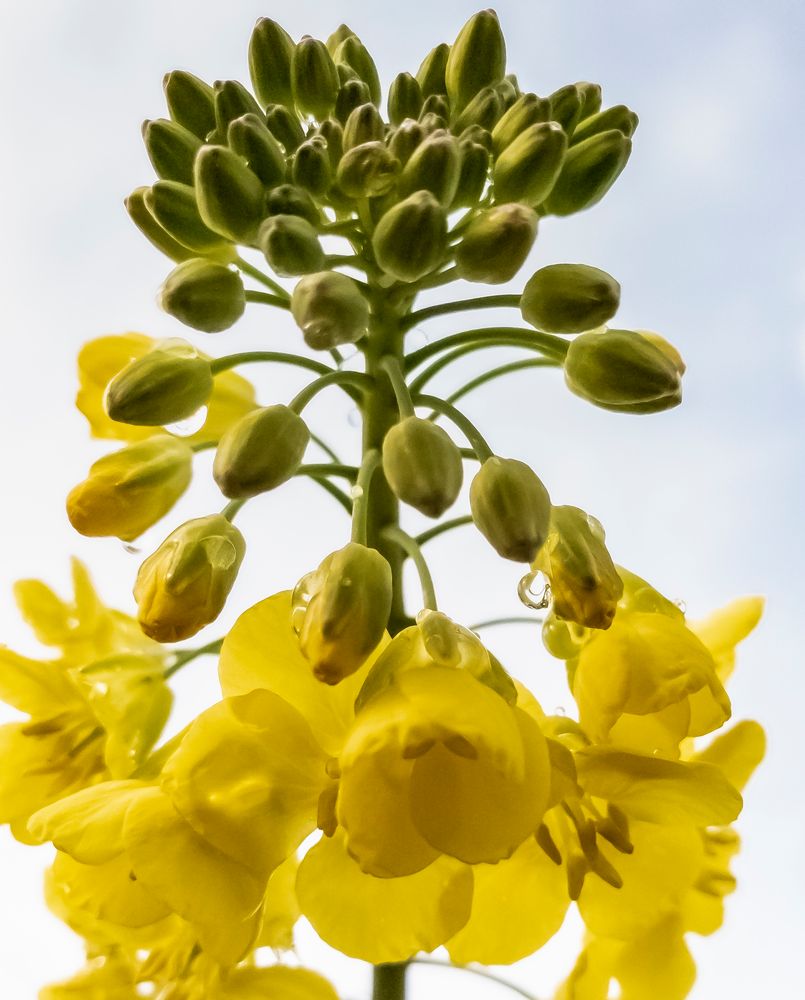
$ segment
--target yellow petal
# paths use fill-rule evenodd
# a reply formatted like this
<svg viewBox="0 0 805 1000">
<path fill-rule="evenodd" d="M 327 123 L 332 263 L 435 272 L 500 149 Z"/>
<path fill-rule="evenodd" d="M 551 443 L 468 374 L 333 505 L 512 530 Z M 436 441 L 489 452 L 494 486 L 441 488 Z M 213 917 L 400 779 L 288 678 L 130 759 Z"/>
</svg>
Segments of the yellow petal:
<svg viewBox="0 0 805 1000">
<path fill-rule="evenodd" d="M 684 1000 L 694 983 L 696 973 L 695 964 L 685 944 L 684 937 L 676 919 L 672 917 L 658 923 L 651 931 L 625 946 L 619 955 L 614 971 L 621 986 L 620 1000 Z"/>
<path fill-rule="evenodd" d="M 569 976 L 560 987 L 553 1000 L 606 1000 L 610 995 L 609 990 L 613 966 L 623 945 L 619 942 L 592 937 L 587 942 L 580 954 Z"/>
<path fill-rule="evenodd" d="M 739 598 L 700 621 L 688 621 L 688 626 L 701 640 L 711 653 L 716 663 L 717 672 L 722 683 L 726 682 L 734 669 L 736 645 L 747 637 L 757 625 L 762 615 L 765 602 L 764 598 L 757 596 Z"/>
<path fill-rule="evenodd" d="M 431 951 L 455 935 L 468 919 L 471 907 L 473 878 L 471 869 L 447 858 L 441 858 L 419 873 L 401 878 L 381 879 L 363 873 L 346 851 L 341 833 L 332 838 L 323 838 L 308 853 L 301 863 L 297 879 L 297 893 L 302 911 L 322 939 L 345 954 L 371 963 L 402 962 L 420 951 Z"/>
<path fill-rule="evenodd" d="M 137 1000 L 136 980 L 133 969 L 122 958 L 98 957 L 87 964 L 86 968 L 68 980 L 45 987 L 39 993 L 39 1000 Z"/>
<path fill-rule="evenodd" d="M 751 720 L 745 720 L 738 723 L 725 732 L 716 736 L 706 748 L 694 756 L 694 760 L 712 764 L 719 768 L 730 783 L 739 790 L 743 789 L 754 771 L 764 757 L 766 746 L 765 732 L 760 724 Z"/>
<path fill-rule="evenodd" d="M 473 868 L 474 886 L 471 916 L 467 924 L 446 946 L 454 963 L 510 964 L 530 955 L 545 944 L 560 928 L 569 905 L 564 868 L 548 859 L 533 837 L 529 837 L 510 858 L 493 865 L 478 865 Z"/>
<path fill-rule="evenodd" d="M 206 419 L 200 430 L 185 440 L 191 443 L 198 443 L 204 441 L 218 441 L 228 428 L 257 405 L 254 386 L 241 375 L 234 371 L 229 370 L 216 375 L 213 392 L 208 402 Z"/>
<path fill-rule="evenodd" d="M 78 692 L 61 664 L 30 659 L 5 648 L 0 648 L 0 699 L 18 710 L 34 716 L 45 716 L 62 710 L 70 702 L 79 700 Z"/>
<path fill-rule="evenodd" d="M 89 422 L 91 434 L 95 437 L 131 441 L 142 440 L 154 432 L 152 428 L 123 424 L 113 421 L 107 416 L 103 402 L 105 390 L 111 379 L 129 363 L 144 355 L 154 344 L 153 339 L 138 333 L 104 336 L 89 341 L 81 348 L 77 359 L 80 386 L 76 398 L 76 406 Z"/>
<path fill-rule="evenodd" d="M 262 907 L 260 935 L 254 947 L 269 947 L 275 949 L 290 949 L 293 944 L 293 928 L 300 915 L 299 907 L 295 891 L 295 884 L 298 867 L 298 861 L 296 855 L 292 855 L 271 874 Z"/>
<path fill-rule="evenodd" d="M 310 970 L 276 965 L 268 968 L 238 968 L 230 975 L 216 993 L 216 1000 L 291 1000 L 338 1000 L 338 995 L 332 986 L 325 978 Z"/>
</svg>

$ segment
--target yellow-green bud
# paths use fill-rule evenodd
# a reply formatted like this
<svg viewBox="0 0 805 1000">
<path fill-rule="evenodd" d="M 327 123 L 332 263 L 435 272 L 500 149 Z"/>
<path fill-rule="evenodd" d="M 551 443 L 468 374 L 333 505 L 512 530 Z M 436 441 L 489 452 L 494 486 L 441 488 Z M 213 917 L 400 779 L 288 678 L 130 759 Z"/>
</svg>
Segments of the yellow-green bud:
<svg viewBox="0 0 805 1000">
<path fill-rule="evenodd" d="M 238 529 L 219 513 L 186 522 L 173 531 L 140 567 L 134 587 L 134 594 L 138 607 L 138 620 L 144 633 L 159 642 L 174 642 L 189 638 L 218 617 L 233 585 L 245 553 L 246 543 Z"/>
<path fill-rule="evenodd" d="M 325 140 L 332 170 L 335 172 L 343 154 L 343 129 L 341 123 L 335 119 L 329 118 L 319 124 L 316 133 Z"/>
<path fill-rule="evenodd" d="M 70 491 L 66 503 L 68 517 L 75 530 L 88 537 L 115 536 L 125 541 L 132 541 L 167 514 L 188 487 L 192 473 L 193 450 L 182 440 L 167 434 L 158 434 L 143 441 L 136 442 L 93 463 L 85 480 Z"/>
<path fill-rule="evenodd" d="M 226 141 L 227 132 L 230 122 L 247 114 L 262 115 L 262 109 L 249 91 L 237 81 L 231 80 L 217 81 L 213 84 L 217 139 L 222 142 Z"/>
<path fill-rule="evenodd" d="M 602 199 L 625 167 L 631 152 L 632 144 L 630 139 L 617 130 L 610 130 L 591 137 L 569 149 L 560 173 L 545 205 L 546 212 L 559 216 L 566 216 L 590 207 Z"/>
<path fill-rule="evenodd" d="M 310 663 L 315 677 L 327 684 L 336 684 L 359 669 L 382 639 L 389 617 L 392 595 L 392 576 L 389 564 L 377 551 L 355 542 L 350 542 L 343 548 L 327 556 L 315 571 L 301 580 L 294 595 L 301 623 L 299 630 L 300 648 Z"/>
<path fill-rule="evenodd" d="M 333 59 L 324 43 L 309 36 L 304 36 L 295 47 L 292 59 L 292 77 L 294 100 L 297 107 L 303 114 L 310 115 L 319 120 L 325 119 L 334 108 L 339 86 L 339 78 Z"/>
<path fill-rule="evenodd" d="M 579 123 L 572 134 L 571 145 L 575 145 L 593 136 L 612 129 L 619 131 L 629 139 L 634 133 L 638 125 L 639 120 L 637 114 L 624 105 L 617 105 L 592 115 Z"/>
<path fill-rule="evenodd" d="M 125 199 L 124 203 L 129 216 L 141 232 L 154 246 L 171 259 L 178 263 L 194 256 L 194 252 L 170 236 L 156 220 L 147 207 L 146 202 L 147 187 L 141 187 L 136 189 Z"/>
<path fill-rule="evenodd" d="M 537 271 L 526 284 L 520 300 L 521 313 L 526 322 L 540 330 L 564 334 L 578 333 L 594 329 L 606 323 L 617 311 L 620 298 L 620 285 L 610 274 L 589 265 L 563 263 L 546 266 Z"/>
<path fill-rule="evenodd" d="M 196 156 L 194 172 L 199 214 L 209 228 L 235 242 L 252 243 L 264 212 L 264 188 L 258 177 L 247 167 L 243 159 L 226 147 L 211 145 L 202 148 Z"/>
<path fill-rule="evenodd" d="M 495 11 L 485 10 L 476 14 L 466 22 L 450 50 L 445 70 L 447 93 L 455 110 L 461 111 L 478 92 L 487 85 L 494 84 L 503 79 L 505 73 L 506 53 L 505 41 Z"/>
<path fill-rule="evenodd" d="M 157 181 L 144 195 L 145 205 L 159 224 L 171 237 L 198 254 L 213 254 L 217 256 L 230 249 L 230 244 L 219 234 L 206 226 L 200 215 L 193 187 L 170 181 Z"/>
<path fill-rule="evenodd" d="M 280 104 L 275 104 L 268 107 L 266 111 L 266 124 L 272 134 L 283 147 L 287 155 L 292 154 L 305 138 L 305 134 L 297 116 L 288 108 Z"/>
<path fill-rule="evenodd" d="M 371 100 L 374 104 L 379 106 L 381 99 L 381 87 L 378 72 L 374 61 L 367 49 L 356 35 L 350 34 L 339 45 L 333 54 L 333 58 L 336 63 L 344 63 L 350 66 L 361 80 L 368 86 Z"/>
<path fill-rule="evenodd" d="M 351 112 L 344 126 L 344 147 L 345 151 L 368 142 L 379 141 L 384 138 L 385 130 L 385 125 L 375 105 L 371 103 L 364 103 Z"/>
<path fill-rule="evenodd" d="M 424 99 L 434 94 L 446 94 L 447 90 L 445 76 L 450 47 L 447 43 L 440 43 L 425 57 L 416 74 L 416 79 L 420 86 Z"/>
<path fill-rule="evenodd" d="M 466 106 L 454 123 L 453 129 L 456 133 L 460 133 L 469 126 L 476 124 L 491 131 L 505 110 L 502 98 L 495 87 L 485 87 Z"/>
<path fill-rule="evenodd" d="M 550 104 L 550 120 L 558 122 L 569 136 L 572 133 L 581 116 L 583 101 L 581 92 L 575 84 L 569 84 L 559 89 L 549 96 L 548 100 Z"/>
<path fill-rule="evenodd" d="M 502 558 L 532 564 L 544 542 L 549 528 L 551 508 L 550 498 L 543 484 L 529 466 L 517 460 L 494 456 L 486 460 L 476 474 L 470 486 L 470 505 L 474 523 Z"/>
<path fill-rule="evenodd" d="M 545 574 L 551 586 L 552 610 L 558 618 L 571 621 L 588 628 L 607 629 L 614 618 L 623 590 L 623 584 L 605 544 L 605 534 L 600 522 L 577 507 L 569 506 L 552 507 L 550 527 L 548 536 L 532 568 Z"/>
<path fill-rule="evenodd" d="M 602 408 L 622 412 L 651 413 L 673 408 L 681 402 L 682 390 L 680 373 L 673 359 L 649 339 L 634 331 L 610 330 L 604 332 L 591 332 L 582 334 L 571 342 L 564 362 L 565 378 L 568 387 L 576 394 Z"/>
<path fill-rule="evenodd" d="M 582 121 L 600 111 L 602 104 L 602 90 L 600 85 L 585 81 L 579 81 L 575 85 L 579 92 L 582 101 L 581 116 Z"/>
<path fill-rule="evenodd" d="M 310 194 L 300 187 L 289 184 L 284 184 L 271 189 L 266 198 L 266 210 L 269 215 L 279 215 L 284 214 L 300 216 L 315 226 L 319 224 L 321 217 L 320 211 Z"/>
<path fill-rule="evenodd" d="M 459 276 L 468 280 L 492 284 L 504 283 L 512 279 L 526 260 L 536 239 L 538 222 L 538 215 L 530 208 L 517 202 L 495 206 L 479 214 L 468 226 L 456 251 L 456 264 Z"/>
<path fill-rule="evenodd" d="M 462 207 L 472 207 L 478 203 L 484 191 L 488 177 L 489 169 L 489 154 L 487 148 L 480 143 L 462 138 L 460 142 L 461 168 L 457 190 L 450 207 L 454 209 Z"/>
<path fill-rule="evenodd" d="M 330 186 L 332 173 L 329 155 L 327 151 L 326 142 L 320 137 L 314 136 L 301 144 L 294 155 L 292 169 L 294 183 L 308 191 L 314 196 L 322 196 Z"/>
<path fill-rule="evenodd" d="M 177 69 L 165 75 L 163 79 L 163 87 L 169 112 L 172 120 L 186 128 L 201 140 L 205 140 L 207 136 L 215 127 L 214 95 L 212 87 L 191 73 Z"/>
<path fill-rule="evenodd" d="M 195 329 L 210 333 L 220 332 L 232 326 L 242 315 L 245 309 L 245 295 L 243 283 L 239 274 L 227 266 L 201 258 L 194 258 L 181 263 L 168 275 L 159 292 L 158 301 L 163 310 L 185 324 Z"/>
<path fill-rule="evenodd" d="M 552 121 L 531 125 L 506 147 L 496 159 L 493 170 L 495 198 L 500 203 L 518 201 L 533 206 L 539 205 L 549 194 L 560 176 L 567 149 L 567 137 L 559 125 Z"/>
<path fill-rule="evenodd" d="M 133 361 L 115 376 L 106 389 L 105 406 L 108 416 L 115 421 L 142 426 L 161 426 L 174 423 L 190 416 L 206 403 L 212 393 L 213 381 L 209 360 L 203 356 L 188 342 L 178 339 L 169 339 L 157 343 L 150 351 Z"/>
<path fill-rule="evenodd" d="M 533 93 L 527 93 L 521 95 L 497 122 L 492 131 L 493 151 L 497 157 L 530 126 L 548 121 L 550 116 L 550 105 L 548 100 L 539 97 Z"/>
<path fill-rule="evenodd" d="M 421 87 L 415 77 L 405 71 L 396 76 L 389 89 L 387 101 L 388 117 L 392 125 L 398 126 L 407 118 L 416 119 L 421 111 L 424 100 Z"/>
<path fill-rule="evenodd" d="M 447 128 L 446 124 L 450 116 L 450 106 L 447 97 L 441 94 L 433 94 L 425 99 L 418 119 L 422 121 L 426 118 L 440 118 L 445 123 L 439 127 Z"/>
<path fill-rule="evenodd" d="M 653 331 L 645 330 L 636 330 L 636 332 L 656 346 L 673 364 L 680 376 L 684 375 L 686 369 L 686 365 L 679 351 L 659 334 Z"/>
<path fill-rule="evenodd" d="M 411 119 L 406 119 L 393 131 L 388 141 L 389 150 L 396 159 L 404 166 L 417 148 L 424 140 L 426 134 L 422 124 Z"/>
<path fill-rule="evenodd" d="M 335 105 L 334 116 L 344 126 L 353 112 L 358 108 L 367 104 L 371 104 L 369 88 L 365 83 L 357 78 L 343 82 L 338 92 Z"/>
<path fill-rule="evenodd" d="M 287 406 L 278 404 L 252 410 L 227 429 L 218 443 L 213 466 L 213 476 L 222 493 L 229 498 L 247 498 L 274 489 L 289 480 L 299 467 L 310 439 L 310 433 L 303 419 Z"/>
<path fill-rule="evenodd" d="M 301 278 L 292 293 L 291 310 L 294 319 L 302 331 L 305 341 L 309 347 L 319 350 L 330 349 L 342 344 L 355 342 L 365 335 L 368 327 L 369 307 L 357 284 L 349 277 L 338 272 L 324 271 Z"/>
<path fill-rule="evenodd" d="M 327 39 L 325 44 L 331 55 L 334 55 L 338 48 L 344 40 L 355 35 L 355 33 L 346 23 L 341 23 L 335 31 L 330 34 Z"/>
<path fill-rule="evenodd" d="M 363 83 L 366 89 L 366 101 L 370 100 L 369 86 L 361 81 L 356 71 L 346 63 L 342 62 L 336 62 L 336 68 L 338 73 L 340 85 L 342 88 L 347 82 L 356 81 Z M 338 102 L 336 102 L 336 107 L 338 106 Z"/>
<path fill-rule="evenodd" d="M 514 104 L 521 94 L 521 92 L 515 74 L 508 74 L 493 87 L 499 95 L 501 99 L 503 110 L 507 110 Z"/>
<path fill-rule="evenodd" d="M 315 228 L 305 219 L 296 215 L 274 215 L 264 221 L 258 233 L 257 243 L 275 273 L 286 278 L 320 271 L 324 268 L 325 256 Z"/>
<path fill-rule="evenodd" d="M 435 518 L 441 516 L 457 499 L 463 480 L 463 465 L 460 451 L 447 432 L 431 421 L 411 415 L 395 424 L 384 437 L 382 452 L 384 474 L 396 497 L 426 515 Z"/>
<path fill-rule="evenodd" d="M 374 197 L 388 193 L 394 186 L 400 170 L 400 163 L 382 142 L 368 142 L 351 149 L 344 155 L 339 165 L 336 177 L 338 185 L 342 192 L 350 198 Z"/>
<path fill-rule="evenodd" d="M 461 145 L 471 142 L 482 146 L 487 152 L 491 152 L 492 148 L 492 137 L 489 131 L 476 124 L 477 125 L 470 125 L 459 134 L 459 140 Z"/>
<path fill-rule="evenodd" d="M 163 119 L 143 122 L 142 133 L 147 153 L 157 175 L 163 179 L 192 184 L 194 158 L 202 142 L 191 132 L 175 122 Z"/>
<path fill-rule="evenodd" d="M 410 282 L 415 281 L 434 270 L 443 260 L 447 244 L 447 220 L 445 211 L 430 191 L 420 190 L 387 211 L 376 227 L 373 237 L 373 247 L 378 265 L 388 274 L 400 281 Z"/>
<path fill-rule="evenodd" d="M 295 46 L 293 41 L 286 31 L 276 22 L 268 18 L 259 18 L 251 35 L 248 54 L 249 70 L 254 90 L 260 103 L 265 108 L 272 104 L 278 104 L 293 108 L 293 98 L 291 78 L 291 63 Z"/>
<path fill-rule="evenodd" d="M 282 147 L 268 128 L 263 117 L 251 114 L 247 114 L 230 122 L 227 134 L 227 142 L 231 149 L 245 160 L 252 171 L 266 187 L 272 187 L 283 182 L 286 175 L 286 161 Z"/>
<path fill-rule="evenodd" d="M 400 178 L 399 192 L 402 197 L 421 191 L 429 191 L 446 209 L 450 206 L 456 194 L 461 172 L 461 154 L 458 140 L 449 133 L 440 131 L 428 136 L 415 150 L 405 166 Z"/>
<path fill-rule="evenodd" d="M 448 129 L 448 125 L 447 116 L 442 116 L 433 112 L 425 112 L 424 110 L 420 117 L 420 121 L 426 137 L 436 132 L 445 133 Z"/>
</svg>

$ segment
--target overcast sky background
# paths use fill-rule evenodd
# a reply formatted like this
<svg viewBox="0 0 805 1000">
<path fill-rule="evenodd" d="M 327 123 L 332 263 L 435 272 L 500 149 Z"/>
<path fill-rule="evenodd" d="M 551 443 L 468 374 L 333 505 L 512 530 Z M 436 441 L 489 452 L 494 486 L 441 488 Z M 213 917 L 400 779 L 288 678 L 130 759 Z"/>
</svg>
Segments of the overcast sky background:
<svg viewBox="0 0 805 1000">
<path fill-rule="evenodd" d="M 568 394 L 557 373 L 526 372 L 468 398 L 465 406 L 498 451 L 531 462 L 559 502 L 580 505 L 603 520 L 615 559 L 652 581 L 696 617 L 742 593 L 763 593 L 769 600 L 763 627 L 743 648 L 732 689 L 735 717 L 757 717 L 770 732 L 768 761 L 748 789 L 736 895 L 729 900 L 726 927 L 712 939 L 691 938 L 700 968 L 695 1000 L 794 996 L 805 984 L 800 953 L 805 936 L 803 764 L 803 432 L 805 412 L 805 209 L 802 196 L 805 9 L 798 1 L 547 0 L 525 3 L 503 0 L 496 6 L 509 42 L 509 66 L 524 88 L 543 94 L 581 78 L 603 83 L 605 104 L 628 103 L 642 117 L 629 167 L 603 203 L 586 214 L 545 223 L 524 277 L 547 262 L 580 261 L 609 270 L 624 287 L 618 326 L 656 329 L 677 345 L 688 363 L 683 407 L 651 418 L 607 414 Z M 345 19 L 374 53 L 385 85 L 401 69 L 413 70 L 437 42 L 451 40 L 476 6 L 468 1 L 398 3 L 298 0 L 291 4 L 165 0 L 6 3 L 0 12 L 0 50 L 5 148 L 0 164 L 5 257 L 0 273 L 3 320 L 0 414 L 4 476 L 0 500 L 0 639 L 23 651 L 35 651 L 9 595 L 13 580 L 34 575 L 64 588 L 71 552 L 87 561 L 107 602 L 131 610 L 130 586 L 139 561 L 114 540 L 91 541 L 74 536 L 63 513 L 63 496 L 108 445 L 90 440 L 84 419 L 73 408 L 75 355 L 86 338 L 134 329 L 156 336 L 188 336 L 153 300 L 171 265 L 139 235 L 123 211 L 123 195 L 153 177 L 138 134 L 141 120 L 165 115 L 160 82 L 167 69 L 186 68 L 207 79 L 247 78 L 246 49 L 253 21 L 262 14 L 276 18 L 297 38 L 306 32 L 323 38 Z M 307 484 L 294 484 L 245 508 L 238 522 L 249 538 L 249 555 L 222 622 L 267 594 L 286 587 L 346 539 L 340 508 Z M 15 844 L 4 829 L 0 838 L 0 962 L 4 997 L 29 1000 L 46 981 L 68 975 L 81 964 L 78 941 L 43 908 L 40 874 L 50 854 Z M 516 612 L 517 567 L 502 564 L 468 528 L 430 550 L 442 606 L 464 622 Z M 569 703 L 558 665 L 543 654 L 536 627 L 488 631 L 489 644 L 551 710 Z M 255 306 L 234 333 L 191 340 L 213 354 L 298 343 L 291 321 Z M 543 998 L 571 965 L 578 924 L 570 918 L 567 935 L 511 971 L 511 977 Z M 506 993 L 460 972 L 415 969 L 412 1000 L 458 995 L 495 998 Z M 367 995 L 367 970 L 316 945 L 303 929 L 299 953 L 354 998 Z M 335 394 L 325 394 L 309 409 L 315 425 L 348 455 L 355 447 L 354 417 Z M 181 675 L 177 724 L 217 698 L 213 663 L 207 659 Z M 208 480 L 209 455 L 200 457 L 196 487 L 171 516 L 170 525 L 221 506 Z M 287 372 L 258 375 L 262 402 L 286 401 L 298 385 Z M 429 326 L 429 334 L 459 330 L 460 318 Z M 141 541 L 148 553 L 168 530 L 161 526 Z M 464 369 L 473 373 L 494 362 L 488 353 Z M 438 383 L 447 391 L 459 382 L 459 373 Z"/>
</svg>

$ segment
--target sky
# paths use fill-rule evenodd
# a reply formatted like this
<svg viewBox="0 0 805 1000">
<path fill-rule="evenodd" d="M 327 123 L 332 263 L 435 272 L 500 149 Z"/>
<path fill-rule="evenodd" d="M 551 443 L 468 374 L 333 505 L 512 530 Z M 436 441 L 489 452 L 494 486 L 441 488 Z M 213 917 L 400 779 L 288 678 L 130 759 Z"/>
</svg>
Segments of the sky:
<svg viewBox="0 0 805 1000">
<path fill-rule="evenodd" d="M 747 790 L 736 895 L 729 900 L 726 926 L 713 938 L 691 940 L 700 967 L 693 1000 L 797 994 L 805 985 L 799 953 L 805 934 L 805 818 L 801 708 L 803 701 L 803 442 L 805 426 L 805 206 L 801 194 L 805 163 L 801 95 L 805 89 L 805 8 L 796 1 L 541 0 L 525 3 L 502 0 L 496 7 L 508 40 L 508 62 L 524 88 L 545 94 L 579 79 L 601 82 L 606 105 L 626 103 L 641 116 L 631 163 L 603 203 L 567 220 L 544 220 L 532 257 L 510 291 L 543 264 L 573 260 L 604 268 L 623 285 L 619 327 L 658 330 L 678 347 L 687 362 L 684 404 L 652 418 L 608 414 L 567 393 L 558 374 L 531 370 L 468 397 L 465 408 L 499 452 L 530 462 L 558 502 L 582 506 L 602 520 L 613 555 L 698 616 L 738 595 L 758 592 L 768 599 L 763 625 L 742 649 L 731 691 L 736 718 L 757 717 L 770 735 L 767 761 Z M 343 19 L 373 52 L 385 84 L 442 40 L 451 40 L 476 6 L 464 0 L 391 4 L 297 0 L 293 4 L 164 0 L 112 3 L 99 0 L 39 1 L 0 8 L 0 59 L 6 144 L 0 163 L 4 242 L 0 284 L 3 318 L 0 412 L 4 473 L 0 505 L 0 640 L 26 653 L 35 651 L 10 598 L 13 580 L 36 576 L 65 589 L 70 553 L 84 558 L 107 602 L 131 611 L 130 585 L 140 557 L 113 540 L 86 540 L 71 532 L 62 498 L 109 445 L 90 440 L 84 420 L 73 408 L 76 353 L 85 339 L 135 329 L 159 337 L 189 334 L 156 306 L 155 294 L 171 265 L 138 234 L 123 209 L 123 196 L 153 176 L 138 133 L 142 119 L 164 116 L 161 76 L 172 68 L 188 69 L 207 79 L 246 78 L 246 46 L 255 17 L 272 16 L 293 35 L 327 36 Z M 304 484 L 296 483 L 245 508 L 238 522 L 249 538 L 249 555 L 224 615 L 224 626 L 258 598 L 288 586 L 341 542 L 345 529 L 338 508 Z M 18 846 L 0 833 L 0 960 L 6 997 L 28 1000 L 44 982 L 70 974 L 81 963 L 78 942 L 43 908 L 40 879 L 49 851 Z M 442 606 L 464 623 L 516 612 L 517 568 L 497 559 L 466 529 L 431 550 Z M 537 626 L 488 631 L 490 647 L 534 689 L 548 711 L 570 708 L 559 666 L 542 652 Z M 255 307 L 230 335 L 190 338 L 212 354 L 292 343 L 293 325 Z M 579 925 L 572 918 L 560 939 L 510 971 L 511 978 L 543 998 L 571 964 Z M 506 995 L 466 974 L 422 967 L 412 970 L 413 1000 L 431 1000 L 454 990 L 469 998 Z M 366 995 L 367 970 L 319 946 L 303 927 L 299 956 L 332 977 L 347 996 Z M 217 698 L 212 662 L 198 662 L 179 682 L 177 725 Z M 331 395 L 309 410 L 339 449 L 355 454 L 355 414 Z M 218 509 L 206 455 L 200 459 L 196 483 L 170 523 Z M 261 401 L 282 401 L 296 388 L 287 371 L 258 375 Z M 437 384 L 445 393 L 480 366 L 469 363 Z M 454 317 L 430 324 L 428 337 L 461 329 Z M 147 553 L 165 534 L 161 526 L 137 544 Z"/>
</svg>

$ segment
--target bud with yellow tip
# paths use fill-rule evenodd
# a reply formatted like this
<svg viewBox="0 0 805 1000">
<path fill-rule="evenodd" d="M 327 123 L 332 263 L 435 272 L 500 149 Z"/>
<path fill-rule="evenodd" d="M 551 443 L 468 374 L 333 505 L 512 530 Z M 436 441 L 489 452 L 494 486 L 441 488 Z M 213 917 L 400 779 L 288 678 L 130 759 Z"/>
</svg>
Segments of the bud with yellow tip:
<svg viewBox="0 0 805 1000">
<path fill-rule="evenodd" d="M 460 112 L 480 90 L 501 80 L 505 75 L 506 52 L 505 42 L 495 11 L 485 10 L 476 14 L 465 23 L 450 50 L 445 69 L 445 81 L 448 95 L 454 108 Z"/>
<path fill-rule="evenodd" d="M 388 274 L 400 281 L 410 282 L 415 281 L 434 270 L 443 260 L 447 244 L 447 224 L 446 213 L 433 194 L 427 191 L 418 191 L 386 212 L 376 227 L 373 239 L 373 247 L 378 265 Z"/>
<path fill-rule="evenodd" d="M 543 122 L 530 126 L 505 148 L 496 160 L 493 170 L 493 180 L 496 200 L 500 203 L 518 201 L 531 206 L 539 205 L 548 197 L 561 173 L 567 149 L 567 136 L 556 122 Z"/>
<path fill-rule="evenodd" d="M 245 309 L 245 291 L 239 273 L 224 265 L 201 258 L 193 258 L 180 264 L 168 275 L 159 292 L 158 301 L 163 310 L 185 324 L 195 329 L 210 333 L 219 332 L 232 326 L 242 315 Z"/>
<path fill-rule="evenodd" d="M 396 497 L 429 517 L 439 517 L 456 501 L 464 478 L 461 452 L 447 432 L 431 421 L 411 415 L 392 426 L 384 438 L 382 450 L 383 469 L 387 480 Z"/>
<path fill-rule="evenodd" d="M 580 122 L 575 129 L 571 138 L 571 145 L 575 145 L 580 142 L 593 136 L 612 129 L 619 130 L 625 137 L 631 137 L 636 130 L 639 120 L 637 114 L 624 105 L 616 105 L 592 115 Z"/>
<path fill-rule="evenodd" d="M 501 557 L 514 561 L 532 563 L 543 545 L 549 529 L 551 506 L 549 494 L 540 480 L 529 466 L 517 460 L 493 456 L 485 461 L 470 485 L 470 505 L 474 523 Z"/>
<path fill-rule="evenodd" d="M 264 189 L 260 180 L 247 166 L 242 158 L 226 147 L 210 145 L 200 149 L 195 161 L 194 172 L 199 214 L 209 228 L 235 242 L 251 243 L 263 216 L 264 204 Z"/>
<path fill-rule="evenodd" d="M 577 333 L 594 329 L 607 322 L 617 311 L 620 299 L 620 285 L 611 275 L 597 268 L 587 265 L 561 263 L 540 268 L 527 282 L 521 297 L 520 308 L 524 320 L 539 330 L 565 334 Z"/>
<path fill-rule="evenodd" d="M 327 350 L 342 344 L 355 342 L 366 334 L 369 318 L 369 306 L 356 283 L 349 277 L 338 272 L 326 271 L 308 275 L 300 279 L 293 292 L 291 302 L 291 312 L 309 347 L 319 350 Z"/>
<path fill-rule="evenodd" d="M 227 429 L 219 441 L 213 465 L 213 477 L 224 495 L 229 498 L 248 498 L 275 488 L 290 479 L 299 467 L 310 439 L 310 433 L 303 419 L 287 406 L 278 404 L 253 410 Z"/>
<path fill-rule="evenodd" d="M 530 208 L 517 202 L 495 206 L 481 213 L 470 223 L 456 252 L 456 264 L 459 276 L 468 280 L 492 284 L 502 283 L 512 279 L 525 261 L 535 241 L 537 233 L 538 215 Z"/>
</svg>

